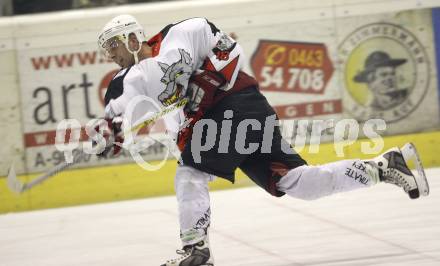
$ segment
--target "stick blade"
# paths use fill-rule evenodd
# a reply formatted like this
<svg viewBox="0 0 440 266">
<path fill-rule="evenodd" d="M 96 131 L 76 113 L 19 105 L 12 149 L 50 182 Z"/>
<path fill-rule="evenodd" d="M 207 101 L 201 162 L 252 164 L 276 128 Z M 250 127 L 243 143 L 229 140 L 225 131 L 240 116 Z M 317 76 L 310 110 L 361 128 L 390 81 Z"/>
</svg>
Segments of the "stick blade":
<svg viewBox="0 0 440 266">
<path fill-rule="evenodd" d="M 18 180 L 16 174 L 14 166 L 12 165 L 9 170 L 8 176 L 7 179 L 7 184 L 10 190 L 18 194 L 22 193 L 24 190 L 24 184 Z"/>
</svg>

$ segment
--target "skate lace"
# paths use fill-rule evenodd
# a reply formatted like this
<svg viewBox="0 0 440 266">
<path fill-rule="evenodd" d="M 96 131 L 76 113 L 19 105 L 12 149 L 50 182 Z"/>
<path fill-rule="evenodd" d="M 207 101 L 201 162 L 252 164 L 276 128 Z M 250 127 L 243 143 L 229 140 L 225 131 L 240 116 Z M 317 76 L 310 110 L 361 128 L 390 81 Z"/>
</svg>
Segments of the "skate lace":
<svg viewBox="0 0 440 266">
<path fill-rule="evenodd" d="M 167 263 L 176 263 L 182 261 L 188 257 L 191 253 L 192 249 L 186 249 L 188 250 L 182 249 L 180 250 L 176 250 L 176 253 L 181 256 L 180 257 L 173 259 L 167 261 Z"/>
<path fill-rule="evenodd" d="M 398 171 L 394 168 L 390 168 L 383 171 L 383 177 L 385 178 L 385 182 L 394 184 L 404 188 L 405 192 L 408 192 L 410 189 L 411 191 L 411 186 L 400 172 L 401 171 Z"/>
</svg>

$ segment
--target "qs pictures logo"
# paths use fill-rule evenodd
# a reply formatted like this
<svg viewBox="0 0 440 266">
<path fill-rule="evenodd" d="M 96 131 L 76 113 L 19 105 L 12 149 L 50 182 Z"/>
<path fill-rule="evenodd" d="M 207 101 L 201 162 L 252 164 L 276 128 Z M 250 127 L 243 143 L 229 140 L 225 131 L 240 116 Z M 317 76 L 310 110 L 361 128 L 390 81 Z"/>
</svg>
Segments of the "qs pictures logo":
<svg viewBox="0 0 440 266">
<path fill-rule="evenodd" d="M 375 23 L 360 27 L 346 37 L 339 48 L 339 52 L 343 66 L 342 77 L 345 90 L 343 107 L 359 121 L 365 121 L 371 118 L 381 118 L 388 122 L 395 122 L 407 116 L 416 109 L 423 99 L 429 86 L 429 75 L 430 71 L 428 58 L 423 46 L 417 38 L 408 30 L 400 26 L 388 23 Z"/>
</svg>

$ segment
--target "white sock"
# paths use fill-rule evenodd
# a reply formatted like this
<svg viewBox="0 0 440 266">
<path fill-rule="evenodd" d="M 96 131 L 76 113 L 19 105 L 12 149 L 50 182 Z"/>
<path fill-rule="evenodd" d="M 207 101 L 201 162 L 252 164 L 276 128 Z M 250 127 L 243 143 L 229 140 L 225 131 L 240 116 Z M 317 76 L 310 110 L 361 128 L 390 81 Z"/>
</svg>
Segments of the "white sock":
<svg viewBox="0 0 440 266">
<path fill-rule="evenodd" d="M 308 200 L 312 200 L 340 192 L 353 190 L 359 188 L 368 187 L 379 182 L 378 170 L 372 166 L 359 159 L 354 160 L 345 160 L 317 166 L 310 166 L 306 165 L 295 168 L 289 171 L 277 184 L 277 189 L 293 197 Z"/>
<path fill-rule="evenodd" d="M 210 214 L 211 216 L 208 182 L 213 180 L 215 177 L 191 167 L 178 165 L 175 178 L 175 189 L 178 203 L 179 221 L 180 222 L 181 238 L 183 246 L 198 243 L 206 237 L 206 232 L 210 224 Z"/>
</svg>

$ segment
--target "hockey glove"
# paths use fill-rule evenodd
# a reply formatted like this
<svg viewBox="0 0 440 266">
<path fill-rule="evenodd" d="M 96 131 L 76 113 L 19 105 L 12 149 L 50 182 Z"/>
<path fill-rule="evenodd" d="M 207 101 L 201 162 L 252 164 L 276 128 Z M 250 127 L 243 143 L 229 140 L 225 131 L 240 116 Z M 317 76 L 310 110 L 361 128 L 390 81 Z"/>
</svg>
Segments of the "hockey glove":
<svg viewBox="0 0 440 266">
<path fill-rule="evenodd" d="M 214 100 L 214 98 L 219 89 L 226 85 L 226 80 L 223 75 L 217 72 L 199 70 L 191 76 L 188 86 L 187 94 L 189 101 L 184 110 L 186 120 L 188 121 L 187 126 L 180 130 L 177 144 L 181 152 L 192 133 L 192 129 L 196 122 L 201 119 L 208 109 L 212 107 Z"/>
<path fill-rule="evenodd" d="M 218 72 L 214 72 L 206 70 L 199 70 L 194 74 L 192 75 L 189 81 L 187 93 L 188 99 L 189 97 L 189 102 L 186 106 L 185 111 L 189 113 L 194 113 L 200 110 L 204 113 L 208 109 L 210 108 L 213 102 L 215 96 L 218 90 L 226 84 L 226 80 L 222 74 Z"/>
<path fill-rule="evenodd" d="M 123 141 L 124 143 L 124 138 L 122 130 L 122 117 L 116 117 L 112 119 L 108 118 L 104 118 L 104 124 L 99 124 L 95 127 L 95 131 L 100 133 L 105 140 L 106 146 L 101 152 L 96 155 L 99 157 L 107 157 L 109 153 L 114 156 L 119 154 L 122 149 Z M 93 143 L 96 145 L 96 142 Z"/>
</svg>

